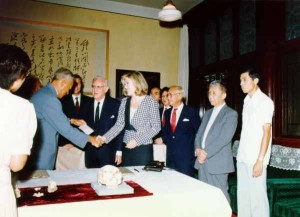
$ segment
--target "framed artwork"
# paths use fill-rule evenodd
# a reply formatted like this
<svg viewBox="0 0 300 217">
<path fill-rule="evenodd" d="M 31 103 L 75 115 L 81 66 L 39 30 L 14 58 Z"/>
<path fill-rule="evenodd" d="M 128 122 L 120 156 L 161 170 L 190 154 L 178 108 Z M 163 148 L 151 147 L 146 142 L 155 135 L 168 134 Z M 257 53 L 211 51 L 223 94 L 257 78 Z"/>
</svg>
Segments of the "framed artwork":
<svg viewBox="0 0 300 217">
<path fill-rule="evenodd" d="M 34 21 L 15 19 L 0 17 L 0 43 L 6 43 L 16 45 L 20 47 L 27 52 L 31 60 L 32 64 L 30 71 L 31 75 L 38 77 L 44 85 L 51 81 L 54 73 L 58 68 L 63 67 L 69 68 L 74 74 L 78 74 L 82 77 L 86 87 L 85 92 L 91 92 L 92 79 L 97 73 L 108 79 L 108 58 L 109 31 L 105 30 L 74 26 Z"/>
<path fill-rule="evenodd" d="M 160 87 L 160 74 L 159 72 L 138 71 L 140 72 L 141 72 L 148 84 L 148 91 L 149 91 L 154 87 Z M 137 71 L 139 70 L 131 70 L 117 69 L 116 72 L 116 98 L 121 98 L 125 95 L 123 95 L 123 90 L 121 81 L 121 77 L 128 72 Z"/>
</svg>

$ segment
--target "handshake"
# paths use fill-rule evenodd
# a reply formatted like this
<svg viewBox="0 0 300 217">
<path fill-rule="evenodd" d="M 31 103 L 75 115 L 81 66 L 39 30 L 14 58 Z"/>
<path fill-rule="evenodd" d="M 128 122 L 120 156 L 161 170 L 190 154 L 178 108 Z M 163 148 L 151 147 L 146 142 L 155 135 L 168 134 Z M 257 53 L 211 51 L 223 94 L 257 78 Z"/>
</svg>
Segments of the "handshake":
<svg viewBox="0 0 300 217">
<path fill-rule="evenodd" d="M 88 140 L 94 147 L 98 148 L 102 146 L 105 142 L 106 138 L 105 140 L 105 137 L 99 136 L 99 135 L 97 136 L 89 136 Z"/>
<path fill-rule="evenodd" d="M 98 148 L 102 146 L 105 142 L 106 138 L 98 135 L 99 136 L 89 136 L 88 138 L 88 142 L 90 142 L 94 147 Z M 70 123 L 76 126 L 81 127 L 85 125 L 87 125 L 87 124 L 84 120 L 80 119 L 70 119 Z M 86 134 L 90 134 L 88 133 L 86 132 Z"/>
</svg>

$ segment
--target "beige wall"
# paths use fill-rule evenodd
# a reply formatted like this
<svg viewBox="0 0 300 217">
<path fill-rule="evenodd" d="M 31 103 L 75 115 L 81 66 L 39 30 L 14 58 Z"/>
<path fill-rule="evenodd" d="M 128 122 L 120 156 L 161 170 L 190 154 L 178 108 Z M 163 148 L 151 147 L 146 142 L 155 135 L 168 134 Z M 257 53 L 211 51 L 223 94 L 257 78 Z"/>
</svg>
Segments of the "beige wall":
<svg viewBox="0 0 300 217">
<path fill-rule="evenodd" d="M 80 26 L 100 29 L 109 30 L 109 59 L 108 63 L 109 67 L 109 81 L 112 96 L 115 96 L 115 77 L 116 69 L 131 69 L 135 70 L 161 72 L 161 87 L 177 84 L 178 80 L 178 60 L 179 44 L 180 28 L 172 28 L 174 29 L 160 27 L 159 22 L 155 20 L 104 12 L 57 5 L 26 0 L 0 0 L 0 12 L 1 16 L 11 18 L 17 18 L 29 20 L 49 22 L 53 23 Z"/>
</svg>

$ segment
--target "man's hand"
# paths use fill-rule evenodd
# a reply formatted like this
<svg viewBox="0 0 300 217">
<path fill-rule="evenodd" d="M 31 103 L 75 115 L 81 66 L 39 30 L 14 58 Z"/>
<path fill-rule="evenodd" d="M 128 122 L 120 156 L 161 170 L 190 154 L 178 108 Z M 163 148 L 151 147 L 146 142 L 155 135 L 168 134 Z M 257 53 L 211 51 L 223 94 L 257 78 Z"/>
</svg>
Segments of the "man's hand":
<svg viewBox="0 0 300 217">
<path fill-rule="evenodd" d="M 97 136 L 98 137 L 94 136 L 89 136 L 88 142 L 89 141 L 94 147 L 98 148 L 102 146 L 103 144 L 102 140 Z"/>
<path fill-rule="evenodd" d="M 207 156 L 207 152 L 199 148 L 197 148 L 195 152 L 195 153 L 197 157 L 197 159 L 200 164 L 204 164 Z"/>
<path fill-rule="evenodd" d="M 258 177 L 262 175 L 263 169 L 263 161 L 259 160 L 257 160 L 253 167 L 253 169 L 252 176 L 254 177 Z"/>
<path fill-rule="evenodd" d="M 136 140 L 132 139 L 134 140 L 129 141 L 126 145 L 125 147 L 129 149 L 133 149 L 133 148 L 137 147 L 137 144 Z"/>
<path fill-rule="evenodd" d="M 163 141 L 161 137 L 158 137 L 160 138 L 156 138 L 154 141 L 154 144 L 163 144 Z"/>
<path fill-rule="evenodd" d="M 97 140 L 99 140 L 101 145 L 103 145 L 105 143 L 106 139 L 105 137 L 98 135 L 97 138 Z"/>
<path fill-rule="evenodd" d="M 79 127 L 79 126 L 86 125 L 86 122 L 82 119 L 72 119 L 74 118 L 70 119 L 70 123 Z"/>
</svg>

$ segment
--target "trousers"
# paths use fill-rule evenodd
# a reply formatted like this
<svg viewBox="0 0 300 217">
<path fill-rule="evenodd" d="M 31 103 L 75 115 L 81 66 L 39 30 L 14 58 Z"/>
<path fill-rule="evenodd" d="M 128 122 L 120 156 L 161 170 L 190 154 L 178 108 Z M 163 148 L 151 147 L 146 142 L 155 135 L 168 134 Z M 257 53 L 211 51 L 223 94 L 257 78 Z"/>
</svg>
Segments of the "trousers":
<svg viewBox="0 0 300 217">
<path fill-rule="evenodd" d="M 267 195 L 266 180 L 266 166 L 263 167 L 263 172 L 261 176 L 256 178 L 252 176 L 253 165 L 248 164 L 241 162 L 237 162 L 237 187 L 238 209 L 238 217 L 269 217 L 269 203 Z"/>
</svg>

